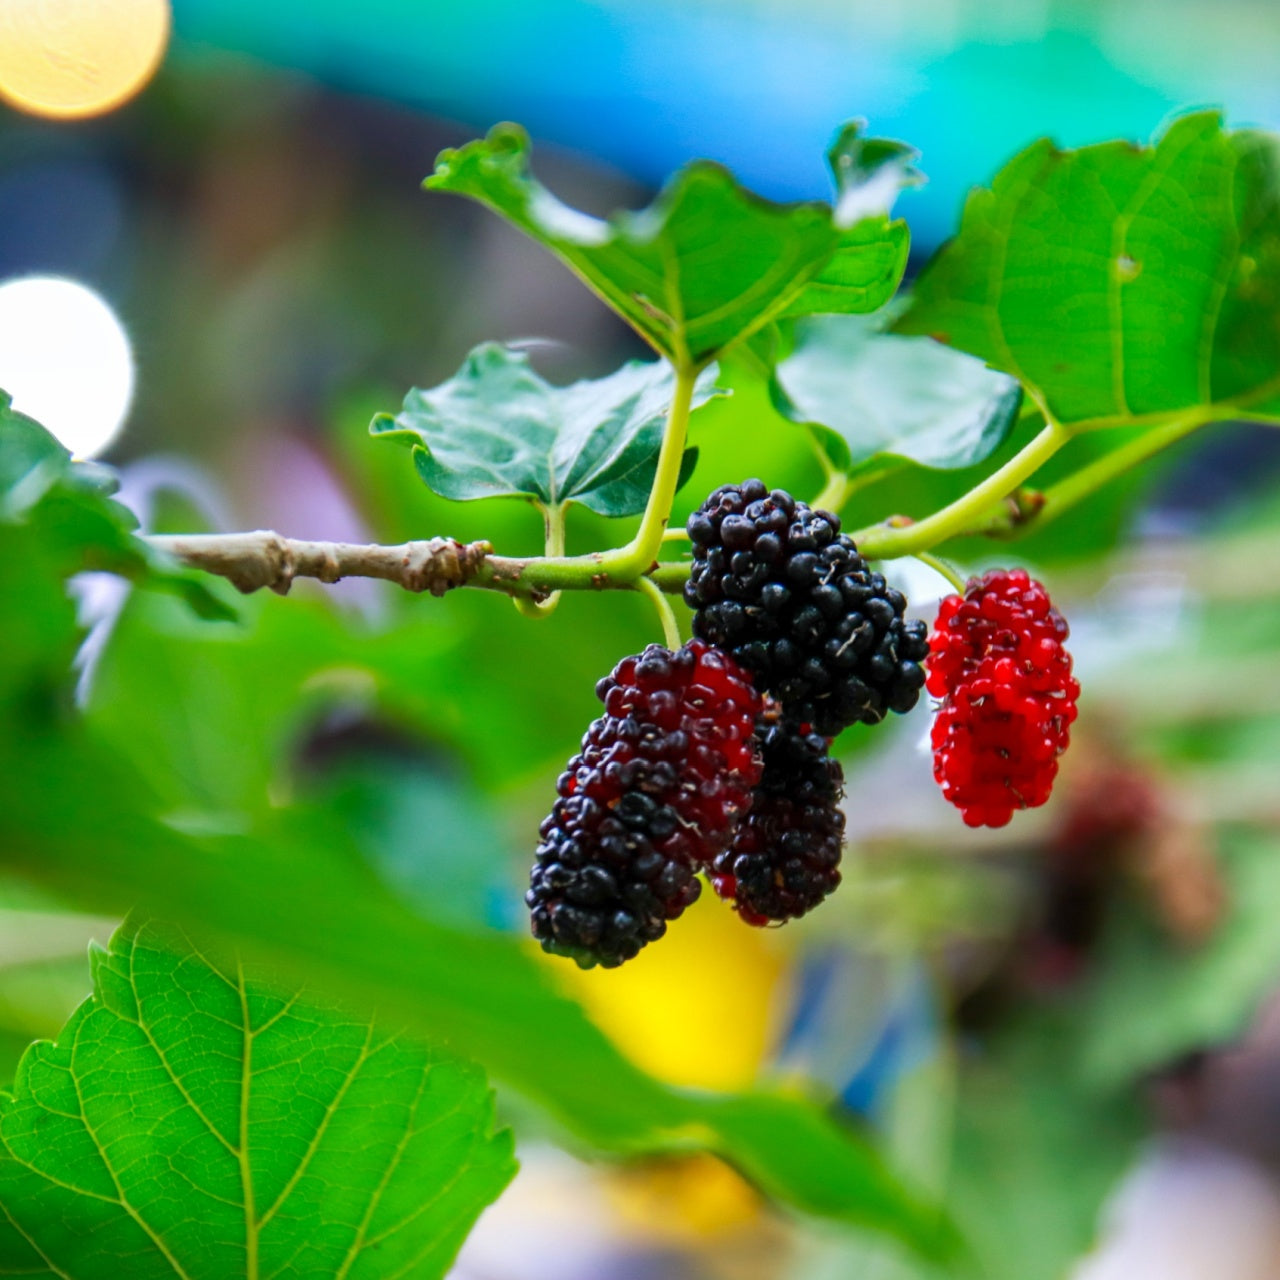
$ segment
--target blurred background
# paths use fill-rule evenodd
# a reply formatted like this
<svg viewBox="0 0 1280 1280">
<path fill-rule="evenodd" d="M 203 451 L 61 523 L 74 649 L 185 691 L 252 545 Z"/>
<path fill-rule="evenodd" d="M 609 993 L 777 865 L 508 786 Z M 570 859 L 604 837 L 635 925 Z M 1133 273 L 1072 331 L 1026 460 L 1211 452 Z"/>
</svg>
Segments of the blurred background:
<svg viewBox="0 0 1280 1280">
<path fill-rule="evenodd" d="M 822 153 L 835 126 L 851 116 L 919 148 L 929 184 L 902 197 L 915 270 L 955 227 L 965 193 L 1038 135 L 1069 146 L 1119 136 L 1145 140 L 1178 108 L 1220 104 L 1230 123 L 1280 127 L 1280 7 L 1263 1 L 845 0 L 472 0 L 472 4 L 312 0 L 0 0 L 0 385 L 75 451 L 122 467 L 125 497 L 151 529 L 275 528 L 294 537 L 395 541 L 445 532 L 522 554 L 540 549 L 540 520 L 518 500 L 449 505 L 422 488 L 398 450 L 365 435 L 371 415 L 450 375 L 479 340 L 522 341 L 553 380 L 599 375 L 642 350 L 633 335 L 551 258 L 477 206 L 419 190 L 437 152 L 510 118 L 530 129 L 538 174 L 566 201 L 595 213 L 644 203 L 681 162 L 707 155 L 779 201 L 828 195 Z M 840 742 L 849 782 L 846 886 L 814 918 L 780 931 L 750 931 L 710 900 L 624 971 L 561 977 L 635 1061 L 674 1084 L 729 1088 L 765 1078 L 814 1080 L 875 1129 L 904 1173 L 948 1197 L 992 1276 L 1015 1280 L 1269 1280 L 1280 1275 L 1280 789 L 1280 433 L 1239 423 L 1217 429 L 1018 548 L 1069 616 L 1086 697 L 1055 801 L 1000 833 L 967 833 L 933 790 L 922 715 Z M 177 607 L 92 578 L 76 584 L 91 638 L 80 658 L 82 703 L 147 759 L 175 804 L 232 814 L 259 781 L 337 794 L 372 866 L 408 899 L 469 927 L 521 930 L 520 886 L 554 779 L 594 711 L 593 682 L 656 634 L 643 601 L 573 597 L 536 624 L 484 592 L 417 600 L 366 581 L 245 604 L 241 627 L 194 623 Z M 710 1158 L 612 1166 L 588 1163 L 531 1120 L 521 1126 L 523 1171 L 463 1251 L 458 1280 L 914 1277 L 898 1255 L 781 1216 Z M 51 1034 L 88 987 L 83 942 L 111 926 L 8 902 L 0 944 L 0 1083 L 31 1036 Z M 715 484 L 755 474 L 807 496 L 822 487 L 817 462 L 745 371 L 724 371 L 735 392 L 694 417 L 701 458 L 680 512 Z M 973 478 L 908 471 L 867 492 L 875 511 L 923 511 Z M 575 508 L 570 550 L 617 543 L 628 531 Z M 944 586 L 927 570 L 893 567 L 925 616 Z M 971 544 L 956 559 L 975 570 L 1009 553 Z"/>
</svg>

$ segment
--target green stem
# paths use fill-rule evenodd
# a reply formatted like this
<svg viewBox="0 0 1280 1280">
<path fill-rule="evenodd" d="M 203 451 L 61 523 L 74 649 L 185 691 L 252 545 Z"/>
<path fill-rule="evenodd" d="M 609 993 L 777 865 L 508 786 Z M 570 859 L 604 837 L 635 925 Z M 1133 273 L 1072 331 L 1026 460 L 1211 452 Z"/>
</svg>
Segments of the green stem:
<svg viewBox="0 0 1280 1280">
<path fill-rule="evenodd" d="M 884 559 L 918 554 L 966 532 L 986 514 L 988 510 L 1016 489 L 1072 438 L 1071 432 L 1057 423 L 1049 423 L 1009 461 L 962 497 L 919 522 L 896 527 L 891 524 L 874 525 L 850 535 L 862 553 L 870 559 Z"/>
<path fill-rule="evenodd" d="M 493 557 L 469 580 L 471 585 L 509 591 L 510 595 L 535 596 L 563 589 L 589 589 L 628 588 L 655 565 L 667 528 L 683 460 L 693 394 L 698 371 L 689 365 L 677 366 L 675 391 L 665 429 L 652 488 L 635 538 L 620 548 L 576 557 L 552 556 L 522 561 Z"/>
<path fill-rule="evenodd" d="M 1162 427 L 1148 429 L 1134 439 L 1107 454 L 1045 490 L 1042 502 L 1034 514 L 1024 522 L 1027 527 L 1037 527 L 1058 517 L 1111 481 L 1209 422 L 1202 409 L 1181 417 L 1171 420 Z M 1018 528 L 1017 524 L 1004 517 L 1005 523 L 994 523 L 982 531 L 995 533 L 1004 528 Z"/>
<path fill-rule="evenodd" d="M 545 511 L 547 556 L 518 559 L 494 554 L 486 541 L 465 545 L 445 537 L 392 546 L 310 542 L 284 538 L 271 531 L 210 535 L 151 536 L 150 544 L 191 567 L 221 575 L 246 592 L 268 587 L 284 594 L 297 577 L 333 582 L 348 576 L 386 579 L 411 590 L 440 594 L 459 585 L 495 590 L 515 597 L 532 616 L 545 617 L 560 590 L 637 589 L 678 594 L 690 575 L 688 561 L 654 562 L 663 544 L 683 452 L 694 374 L 680 375 L 660 456 L 657 479 L 636 539 L 615 551 L 564 557 L 564 509 Z M 864 555 L 879 559 L 922 554 L 957 534 L 1007 534 L 1056 517 L 1117 476 L 1207 423 L 1238 414 L 1234 408 L 1201 406 L 1151 429 L 1037 496 L 1040 507 L 1024 502 L 1013 514 L 1001 504 L 1074 434 L 1057 424 L 1048 425 L 1012 459 L 966 495 L 916 524 L 893 520 L 853 534 Z M 861 488 L 863 475 L 846 482 Z"/>
<path fill-rule="evenodd" d="M 964 596 L 967 584 L 958 571 L 950 562 L 927 552 L 917 552 L 915 558 L 932 568 L 952 585 L 957 593 Z"/>
<path fill-rule="evenodd" d="M 845 471 L 833 470 L 828 475 L 824 487 L 815 497 L 810 504 L 812 508 L 833 513 L 838 513 L 849 497 L 852 491 L 849 475 Z"/>
<path fill-rule="evenodd" d="M 828 479 L 835 475 L 840 473 L 841 469 L 834 464 L 827 451 L 823 446 L 819 437 L 817 428 L 810 426 L 806 428 L 806 433 L 813 452 L 823 472 L 824 477 Z"/>
<path fill-rule="evenodd" d="M 662 624 L 665 645 L 673 652 L 681 647 L 681 639 L 674 611 L 659 586 L 647 577 L 641 577 L 634 583 L 634 589 L 647 596 L 653 604 Z"/>
<path fill-rule="evenodd" d="M 666 424 L 653 483 L 640 526 L 634 538 L 625 546 L 603 554 L 597 560 L 598 570 L 618 579 L 636 579 L 649 570 L 657 559 L 668 523 L 677 487 L 686 444 L 689 417 L 697 374 L 696 370 L 683 366 L 676 369 L 675 393 Z"/>
<path fill-rule="evenodd" d="M 690 574 L 690 562 L 662 562 L 647 576 L 660 590 L 672 594 L 681 594 Z"/>
<path fill-rule="evenodd" d="M 566 538 L 565 523 L 565 504 L 560 504 L 550 507 L 535 503 L 543 515 L 545 555 L 549 558 L 563 558 Z M 543 599 L 520 595 L 513 596 L 513 603 L 519 613 L 526 617 L 540 619 L 549 616 L 559 605 L 561 590 L 555 590 Z"/>
<path fill-rule="evenodd" d="M 829 471 L 824 487 L 809 504 L 813 508 L 838 514 L 854 494 L 899 470 L 902 464 L 890 463 L 851 475 L 846 472 L 833 469 Z"/>
</svg>

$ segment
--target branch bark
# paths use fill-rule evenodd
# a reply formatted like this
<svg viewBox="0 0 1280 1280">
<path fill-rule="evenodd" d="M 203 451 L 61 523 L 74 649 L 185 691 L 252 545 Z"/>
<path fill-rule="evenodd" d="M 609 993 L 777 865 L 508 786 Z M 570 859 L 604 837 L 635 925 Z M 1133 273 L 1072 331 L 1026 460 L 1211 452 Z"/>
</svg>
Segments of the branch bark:
<svg viewBox="0 0 1280 1280">
<path fill-rule="evenodd" d="M 151 536 L 151 544 L 187 565 L 225 577 L 245 594 L 264 588 L 286 595 L 295 578 L 302 577 L 333 583 L 345 577 L 377 578 L 393 582 L 408 590 L 441 596 L 453 588 L 465 585 L 480 573 L 492 548 L 488 542 L 461 543 L 454 539 L 441 537 L 389 546 L 288 539 L 271 530 L 226 534 Z"/>
<path fill-rule="evenodd" d="M 299 576 L 333 584 L 346 576 L 388 580 L 408 590 L 441 596 L 455 587 L 471 586 L 541 602 L 559 590 L 636 589 L 636 577 L 607 572 L 602 554 L 579 557 L 510 557 L 494 555 L 487 540 L 464 544 L 452 538 L 440 537 L 391 546 L 308 541 L 287 538 L 270 530 L 221 534 L 151 535 L 146 541 L 189 567 L 225 577 L 244 594 L 266 587 L 283 596 Z M 689 565 L 675 562 L 654 565 L 649 574 L 662 591 L 679 594 L 689 573 Z"/>
</svg>

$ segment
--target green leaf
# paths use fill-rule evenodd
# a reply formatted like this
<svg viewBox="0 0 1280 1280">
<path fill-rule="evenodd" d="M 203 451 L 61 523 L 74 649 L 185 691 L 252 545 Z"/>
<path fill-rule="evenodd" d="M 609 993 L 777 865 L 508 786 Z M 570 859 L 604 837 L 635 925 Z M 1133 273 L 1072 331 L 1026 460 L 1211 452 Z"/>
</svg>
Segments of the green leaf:
<svg viewBox="0 0 1280 1280">
<path fill-rule="evenodd" d="M 249 1278 L 285 1274 L 324 1277 L 443 1277 L 473 1221 L 515 1174 L 510 1132 L 493 1133 L 493 1099 L 478 1069 L 381 1026 L 330 1009 L 203 953 L 176 931 L 145 921 L 129 921 L 116 933 L 108 950 L 93 953 L 94 992 L 53 1042 L 38 1042 L 23 1056 L 13 1094 L 0 1098 L 0 1267 L 70 1280 L 117 1277 L 126 1258 L 129 1277 Z"/>
<path fill-rule="evenodd" d="M 967 202 L 959 235 L 927 266 L 916 284 L 913 303 L 898 327 L 903 332 L 932 335 L 1015 376 L 1063 425 L 1121 425 L 1191 413 L 1209 420 L 1241 412 L 1280 417 L 1280 331 L 1273 321 L 1280 304 L 1280 167 L 1275 136 L 1255 131 L 1224 132 L 1218 114 L 1209 112 L 1179 118 L 1151 148 L 1116 141 L 1064 153 L 1045 140 L 1025 150 Z"/>
<path fill-rule="evenodd" d="M 838 437 L 839 444 L 824 439 L 824 447 L 843 468 L 859 468 L 889 455 L 936 469 L 960 469 L 985 460 L 1004 442 L 1018 417 L 1023 392 L 1016 380 L 987 368 L 981 361 L 952 351 L 927 338 L 886 334 L 872 321 L 856 316 L 829 316 L 798 322 L 792 351 L 776 368 L 772 390 L 779 409 L 794 421 L 815 427 L 822 437 Z"/>
<path fill-rule="evenodd" d="M 89 990 L 87 947 L 93 936 L 108 937 L 115 923 L 53 910 L 47 902 L 33 907 L 20 900 L 25 887 L 0 879 L 0 963 L 0 1089 L 7 1088 L 13 1080 L 19 1058 L 33 1039 L 54 1035 Z M 13 907 L 8 904 L 17 895 L 18 901 Z"/>
<path fill-rule="evenodd" d="M 896 182 L 911 178 L 897 145 L 872 141 L 857 145 L 855 125 L 845 127 L 830 156 L 851 158 L 836 170 L 840 201 L 835 209 L 824 203 L 773 204 L 741 188 L 725 168 L 706 161 L 693 162 L 674 175 L 651 206 L 638 212 L 618 212 L 604 222 L 564 205 L 530 175 L 528 135 L 516 125 L 500 124 L 484 139 L 442 153 L 425 187 L 464 195 L 482 202 L 553 252 L 660 353 L 682 368 L 698 368 L 715 359 L 722 350 L 782 316 L 822 311 L 872 311 L 892 297 L 906 262 L 908 235 L 905 225 L 885 216 Z M 856 198 L 861 188 L 872 188 L 864 207 Z"/>
<path fill-rule="evenodd" d="M 73 461 L 69 452 L 48 430 L 13 409 L 11 398 L 0 390 L 0 524 L 38 526 L 42 540 L 64 561 L 66 575 L 86 569 L 113 572 L 139 584 L 169 590 L 183 597 L 194 612 L 207 619 L 233 619 L 236 615 L 221 598 L 209 589 L 205 576 L 183 568 L 136 535 L 137 521 L 133 513 L 110 496 L 118 485 L 109 467 Z"/>
<path fill-rule="evenodd" d="M 510 495 L 530 497 L 549 510 L 575 501 L 605 516 L 629 516 L 643 511 L 653 482 L 667 414 L 675 392 L 675 379 L 670 367 L 660 362 L 630 362 L 608 377 L 557 387 L 547 382 L 530 367 L 526 353 L 487 342 L 472 350 L 455 376 L 431 391 L 410 390 L 399 415 L 378 414 L 371 425 L 371 435 L 414 441 L 413 456 L 419 475 L 434 492 L 457 501 Z M 696 408 L 717 394 L 714 370 L 708 369 L 697 380 L 692 406 Z M 681 485 L 692 471 L 697 452 L 689 450 L 682 461 Z"/>
<path fill-rule="evenodd" d="M 73 462 L 69 451 L 50 433 L 33 420 L 13 409 L 11 397 L 0 389 L 0 521 L 16 523 L 51 491 L 60 487 L 86 494 L 108 496 L 115 491 L 115 483 L 109 469 L 92 464 Z"/>
<path fill-rule="evenodd" d="M 862 313 L 872 311 L 889 299 L 900 278 L 905 261 L 898 256 L 909 242 L 886 233 L 885 221 L 900 190 L 925 181 L 914 165 L 919 153 L 898 141 L 863 137 L 861 122 L 850 122 L 840 129 L 826 155 L 837 188 L 834 221 L 842 230 L 833 256 L 786 308 L 784 316 Z M 881 296 L 882 282 L 890 277 L 894 283 L 888 294 Z"/>
</svg>

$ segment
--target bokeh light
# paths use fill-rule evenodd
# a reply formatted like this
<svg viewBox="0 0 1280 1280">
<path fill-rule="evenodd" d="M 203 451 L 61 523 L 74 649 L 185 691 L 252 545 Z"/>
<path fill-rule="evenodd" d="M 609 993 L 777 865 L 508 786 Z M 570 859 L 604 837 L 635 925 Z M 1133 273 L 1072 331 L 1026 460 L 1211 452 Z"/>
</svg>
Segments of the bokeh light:
<svg viewBox="0 0 1280 1280">
<path fill-rule="evenodd" d="M 169 38 L 171 22 L 169 0 L 5 0 L 0 6 L 0 98 L 32 114 L 56 118 L 77 118 L 102 114 L 124 103 L 147 83 L 162 59 Z"/>
<path fill-rule="evenodd" d="M 14 408 L 39 421 L 79 458 L 99 455 L 119 433 L 128 412 L 134 388 L 134 368 L 128 336 L 116 314 L 95 291 L 76 281 L 55 277 L 27 277 L 0 284 L 0 386 L 12 396 Z"/>
</svg>

